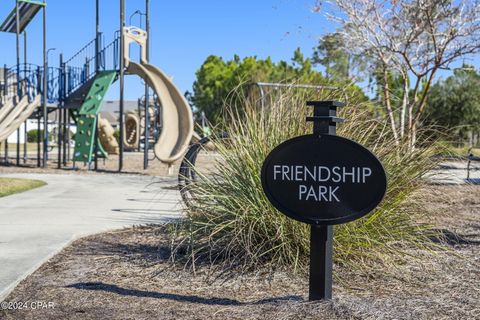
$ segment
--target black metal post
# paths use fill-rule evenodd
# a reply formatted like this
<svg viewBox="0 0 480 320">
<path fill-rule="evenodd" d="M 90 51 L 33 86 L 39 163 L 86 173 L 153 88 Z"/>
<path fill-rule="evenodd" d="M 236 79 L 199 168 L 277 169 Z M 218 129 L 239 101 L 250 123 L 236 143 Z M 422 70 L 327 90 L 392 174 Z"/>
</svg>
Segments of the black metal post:
<svg viewBox="0 0 480 320">
<path fill-rule="evenodd" d="M 61 98 L 63 107 L 63 139 L 62 143 L 63 147 L 63 165 L 66 166 L 67 164 L 67 150 L 70 150 L 70 145 L 66 145 L 69 143 L 69 135 L 70 131 L 68 128 L 70 121 L 70 113 L 65 107 L 65 99 L 67 87 L 67 72 L 65 64 L 63 60 L 63 54 L 61 54 L 60 59 L 62 60 L 62 64 L 60 66 L 60 71 L 62 76 L 61 79 L 61 84 L 62 88 L 61 93 Z"/>
<path fill-rule="evenodd" d="M 16 165 L 19 166 L 20 164 L 20 139 L 21 135 L 20 126 L 17 130 L 17 135 L 16 152 Z"/>
<path fill-rule="evenodd" d="M 62 140 L 63 151 L 62 149 L 63 155 L 63 166 L 66 166 L 67 162 L 67 145 L 69 141 L 67 134 L 67 124 L 69 121 L 69 115 L 67 110 L 65 107 L 66 85 L 66 68 L 65 64 L 63 60 L 63 54 L 60 54 L 60 60 L 61 62 L 60 67 L 60 71 L 61 75 L 60 80 L 61 91 L 60 97 L 63 108 L 62 112 L 63 112 Z"/>
<path fill-rule="evenodd" d="M 40 167 L 41 165 L 41 148 L 40 146 L 42 137 L 40 136 L 41 124 L 40 126 L 41 118 L 41 112 L 37 111 L 37 166 Z M 37 72 L 37 82 L 38 86 L 37 90 L 41 89 L 41 84 L 40 84 L 42 80 L 40 67 L 38 67 Z"/>
<path fill-rule="evenodd" d="M 64 132 L 62 132 L 63 124 L 64 120 L 63 115 L 63 111 L 62 107 L 64 107 L 63 102 L 63 92 L 62 85 L 63 73 L 62 75 L 63 70 L 62 65 L 63 67 L 63 55 L 62 52 L 59 56 L 59 65 L 60 69 L 59 82 L 59 100 L 60 100 L 56 111 L 58 115 L 58 129 L 57 127 L 58 132 L 57 141 L 58 155 L 57 164 L 57 168 L 60 169 L 62 164 L 62 152 L 63 136 Z"/>
<path fill-rule="evenodd" d="M 9 162 L 8 155 L 8 138 L 3 142 L 5 142 L 4 155 L 4 161 L 7 166 Z"/>
<path fill-rule="evenodd" d="M 62 141 L 63 149 L 63 157 L 62 162 L 63 160 L 63 166 L 66 166 L 67 164 L 67 148 L 69 148 L 69 140 L 67 132 L 67 122 L 70 120 L 68 119 L 69 115 L 67 109 L 64 108 L 63 111 L 63 129 L 62 127 L 63 135 L 63 143 Z"/>
<path fill-rule="evenodd" d="M 100 65 L 99 61 L 100 41 L 100 25 L 99 4 L 99 0 L 96 0 L 96 27 L 95 50 L 95 55 L 96 53 L 95 60 L 95 71 L 98 72 L 99 70 Z"/>
<path fill-rule="evenodd" d="M 100 29 L 99 4 L 99 0 L 96 0 L 96 25 L 95 48 L 95 74 L 98 74 L 100 66 L 99 60 L 100 42 L 99 44 L 100 38 Z M 96 118 L 96 124 L 94 130 L 94 170 L 97 171 L 98 169 L 98 153 L 99 152 L 98 139 L 99 135 L 98 130 L 98 122 L 99 118 L 97 113 Z"/>
<path fill-rule="evenodd" d="M 144 114 L 145 121 L 144 128 L 145 126 L 144 141 L 144 170 L 148 169 L 148 162 L 149 142 L 150 126 L 149 103 L 149 88 L 147 83 L 145 81 L 145 116 Z M 150 11 L 149 0 L 145 0 L 146 29 L 147 36 L 146 45 L 146 56 L 147 62 L 149 61 L 150 33 Z"/>
<path fill-rule="evenodd" d="M 333 226 L 329 225 L 311 225 L 310 246 L 310 265 L 309 288 L 309 300 L 312 301 L 332 298 L 332 275 L 333 231 Z"/>
<path fill-rule="evenodd" d="M 17 103 L 19 102 L 21 94 L 20 89 L 20 15 L 19 4 L 18 0 L 16 2 L 16 64 L 17 62 L 16 71 L 16 85 L 17 93 L 16 91 L 17 99 Z M 18 166 L 20 163 L 20 128 L 18 128 L 17 131 L 16 157 L 16 165 Z"/>
<path fill-rule="evenodd" d="M 6 64 L 4 64 L 4 86 L 4 94 L 6 98 L 8 94 L 8 82 L 7 75 L 8 73 Z M 4 149 L 4 160 L 6 166 L 8 163 L 8 136 L 4 141 L 5 144 Z"/>
<path fill-rule="evenodd" d="M 124 150 L 123 141 L 124 109 L 124 67 L 125 63 L 124 58 L 124 37 L 125 15 L 125 0 L 120 0 L 120 71 L 120 94 L 119 117 L 119 160 L 118 171 L 122 171 L 123 167 L 123 156 Z"/>
<path fill-rule="evenodd" d="M 333 225 L 311 225 L 310 248 L 310 265 L 309 288 L 309 301 L 332 299 L 332 295 L 333 241 Z M 336 116 L 336 108 L 344 105 L 342 103 L 334 101 L 311 101 L 306 104 L 314 107 L 313 117 L 307 117 L 307 121 L 313 121 L 313 133 L 316 135 L 336 135 L 336 120 L 340 120 Z"/>
<path fill-rule="evenodd" d="M 97 171 L 98 169 L 98 158 L 99 150 L 98 141 L 99 137 L 98 126 L 99 116 L 97 115 L 99 114 L 95 115 L 96 119 L 96 124 L 94 130 L 94 170 Z"/>
<path fill-rule="evenodd" d="M 61 106 L 59 105 L 56 110 L 58 116 L 57 135 L 57 149 L 58 147 L 57 154 L 57 168 L 60 169 L 61 167 L 62 153 L 61 155 L 62 147 L 62 129 L 61 131 L 62 126 L 63 116 Z"/>
<path fill-rule="evenodd" d="M 43 147 L 43 168 L 47 167 L 48 155 L 48 136 L 49 138 L 48 129 L 48 117 L 47 102 L 48 84 L 47 79 L 48 75 L 47 52 L 47 46 L 46 35 L 47 37 L 46 22 L 47 17 L 46 14 L 46 5 L 44 0 L 43 13 L 43 65 L 44 69 L 43 80 L 43 122 L 44 126 Z"/>
<path fill-rule="evenodd" d="M 3 76 L 4 84 L 2 93 L 5 99 L 7 98 L 8 92 L 8 81 L 7 77 L 8 73 L 7 70 L 7 66 L 8 65 L 4 64 L 3 69 Z"/>
<path fill-rule="evenodd" d="M 28 118 L 24 123 L 24 142 L 23 152 L 24 154 L 23 159 L 24 165 L 27 161 L 27 147 L 28 141 L 27 136 L 28 132 L 27 128 Z M 25 73 L 25 77 L 27 77 L 27 64 L 28 60 L 27 49 L 27 34 L 26 29 L 23 33 L 24 37 L 24 59 Z M 29 73 L 31 71 L 29 67 L 28 68 Z"/>
<path fill-rule="evenodd" d="M 41 165 L 41 142 L 42 138 L 40 134 L 41 130 L 41 112 L 38 112 L 37 115 L 37 167 L 40 167 Z"/>
<path fill-rule="evenodd" d="M 66 116 L 67 122 L 67 131 L 66 135 L 67 145 L 67 157 L 66 161 L 69 162 L 71 159 L 71 152 L 70 141 L 71 123 L 71 113 L 69 112 L 67 112 L 67 118 Z"/>
<path fill-rule="evenodd" d="M 3 67 L 2 72 L 3 86 L 0 87 L 2 97 L 5 98 L 6 98 L 6 89 L 7 85 L 6 72 L 6 66 L 4 63 L 4 69 Z M 3 99 L 2 101 L 4 101 Z"/>
</svg>

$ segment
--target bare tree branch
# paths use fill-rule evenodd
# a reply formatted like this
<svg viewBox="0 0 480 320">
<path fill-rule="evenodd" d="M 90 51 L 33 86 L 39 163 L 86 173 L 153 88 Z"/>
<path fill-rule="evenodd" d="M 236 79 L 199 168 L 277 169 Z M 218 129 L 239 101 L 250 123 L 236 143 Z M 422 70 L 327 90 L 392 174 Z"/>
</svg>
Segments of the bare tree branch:
<svg viewBox="0 0 480 320">
<path fill-rule="evenodd" d="M 400 122 L 400 136 L 405 122 L 405 107 L 408 111 L 408 129 L 411 133 L 413 144 L 416 140 L 415 134 L 425 108 L 427 97 L 437 71 L 446 68 L 452 63 L 463 57 L 480 53 L 480 0 L 331 0 L 331 10 L 326 13 L 327 17 L 341 25 L 339 32 L 343 34 L 345 50 L 351 54 L 358 56 L 369 56 L 373 70 L 380 65 L 389 73 L 396 74 L 403 78 L 402 99 L 398 117 L 391 115 L 396 110 L 392 107 L 390 99 L 385 98 L 383 102 L 389 118 L 397 118 Z M 415 78 L 413 92 L 409 93 L 408 86 L 411 77 Z M 386 89 L 383 96 L 389 97 L 388 83 L 381 83 Z M 396 133 L 397 123 L 390 121 L 392 128 Z M 383 76 L 382 82 L 388 81 L 388 77 Z M 321 5 L 323 1 L 317 0 L 317 5 Z"/>
</svg>

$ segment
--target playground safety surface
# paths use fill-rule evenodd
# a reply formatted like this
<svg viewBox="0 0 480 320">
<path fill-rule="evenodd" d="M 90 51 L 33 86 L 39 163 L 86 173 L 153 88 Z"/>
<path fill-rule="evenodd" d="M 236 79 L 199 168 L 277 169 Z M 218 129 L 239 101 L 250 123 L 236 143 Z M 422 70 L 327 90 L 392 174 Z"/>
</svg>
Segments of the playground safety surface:
<svg viewBox="0 0 480 320">
<path fill-rule="evenodd" d="M 277 319 L 479 319 L 480 303 L 478 299 L 480 272 L 480 186 L 450 185 L 446 186 L 432 186 L 425 190 L 429 220 L 446 231 L 448 252 L 439 252 L 432 256 L 420 251 L 411 252 L 417 259 L 386 273 L 381 267 L 367 276 L 353 273 L 334 266 L 338 280 L 334 289 L 334 301 L 326 303 L 306 303 L 307 284 L 304 279 L 288 275 L 282 271 L 226 276 L 205 266 L 198 266 L 195 274 L 183 265 L 169 262 L 169 239 L 163 226 L 137 227 L 90 236 L 76 241 L 18 285 L 5 301 L 36 301 L 53 302 L 55 307 L 42 310 L 9 310 L 0 312 L 0 319 Z"/>
<path fill-rule="evenodd" d="M 91 170 L 82 163 L 76 163 L 76 169 L 73 169 L 73 162 L 68 162 L 66 166 L 59 170 L 57 167 L 56 148 L 50 154 L 50 158 L 47 168 L 40 168 L 36 167 L 37 161 L 34 153 L 30 153 L 28 161 L 25 165 L 21 159 L 20 167 L 13 166 L 16 162 L 13 151 L 11 152 L 9 162 L 13 165 L 9 166 L 0 166 L 0 173 L 33 173 L 70 174 L 91 174 L 118 173 L 118 155 L 110 155 L 108 159 L 104 160 L 102 159 L 98 161 L 98 172 Z M 129 152 L 124 154 L 124 160 L 122 174 L 136 174 L 154 176 L 169 176 L 176 177 L 181 161 L 174 162 L 170 167 L 153 158 L 152 153 L 147 170 L 143 170 L 143 153 L 137 152 Z M 198 155 L 197 165 L 203 168 L 212 167 L 215 162 L 211 160 L 218 156 L 212 153 L 207 154 L 202 152 Z M 93 169 L 93 163 L 90 168 Z"/>
</svg>

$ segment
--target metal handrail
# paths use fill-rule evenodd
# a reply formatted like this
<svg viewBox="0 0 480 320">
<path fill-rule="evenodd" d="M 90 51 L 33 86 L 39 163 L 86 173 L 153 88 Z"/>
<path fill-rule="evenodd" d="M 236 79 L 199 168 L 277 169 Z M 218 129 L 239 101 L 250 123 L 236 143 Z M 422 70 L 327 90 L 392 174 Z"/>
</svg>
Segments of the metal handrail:
<svg viewBox="0 0 480 320">
<path fill-rule="evenodd" d="M 66 59 L 65 64 L 68 64 L 76 58 L 85 51 L 87 51 L 88 47 L 95 44 L 96 39 L 95 38 L 89 42 L 83 47 L 78 51 L 71 57 L 68 59 Z"/>
<path fill-rule="evenodd" d="M 20 96 L 27 95 L 31 101 L 35 96 L 41 92 L 41 82 L 39 79 L 39 74 L 41 69 L 39 66 L 29 63 L 23 63 L 19 65 L 15 65 L 7 69 L 3 85 L 2 92 L 3 96 Z"/>
<path fill-rule="evenodd" d="M 81 55 L 90 49 L 88 47 L 92 45 L 92 41 L 81 49 L 79 52 L 65 62 L 66 75 L 67 79 L 66 80 L 65 97 L 67 97 L 78 89 L 95 76 L 96 72 L 96 59 L 100 60 L 99 61 L 98 67 L 103 71 L 108 69 L 111 70 L 117 70 L 119 66 L 119 44 L 120 34 L 119 32 L 115 32 L 113 41 L 106 45 L 100 45 L 101 49 L 97 55 L 95 51 L 82 57 Z M 112 56 L 112 60 L 107 62 L 107 56 L 111 56 Z M 78 60 L 80 58 L 82 59 L 76 64 L 72 63 L 74 60 Z M 109 51 L 112 51 L 111 55 Z"/>
</svg>

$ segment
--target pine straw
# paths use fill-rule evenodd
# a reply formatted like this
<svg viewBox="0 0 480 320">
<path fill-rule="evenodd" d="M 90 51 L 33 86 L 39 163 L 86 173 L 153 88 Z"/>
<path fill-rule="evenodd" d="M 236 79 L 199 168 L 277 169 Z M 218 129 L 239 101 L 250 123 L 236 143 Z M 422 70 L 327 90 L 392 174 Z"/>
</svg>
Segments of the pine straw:
<svg viewBox="0 0 480 320">
<path fill-rule="evenodd" d="M 410 252 L 418 259 L 405 261 L 395 274 L 386 274 L 381 268 L 373 269 L 367 276 L 336 264 L 334 268 L 337 279 L 334 286 L 334 300 L 327 303 L 311 303 L 307 301 L 308 288 L 305 279 L 284 271 L 258 270 L 253 273 L 226 276 L 206 266 L 198 266 L 194 275 L 183 263 L 171 263 L 172 244 L 164 226 L 137 227 L 88 237 L 75 242 L 45 264 L 16 288 L 6 301 L 51 301 L 55 303 L 55 309 L 37 310 L 21 310 L 0 312 L 0 319 L 166 319 L 210 319 L 214 320 L 233 319 L 418 319 L 477 319 L 480 314 L 479 290 L 480 268 L 480 226 L 478 219 L 480 212 L 480 186 L 434 186 L 418 202 L 427 199 L 426 208 L 428 214 L 435 217 L 438 226 L 453 235 L 447 251 L 441 251 L 434 255 L 421 249 Z"/>
</svg>

